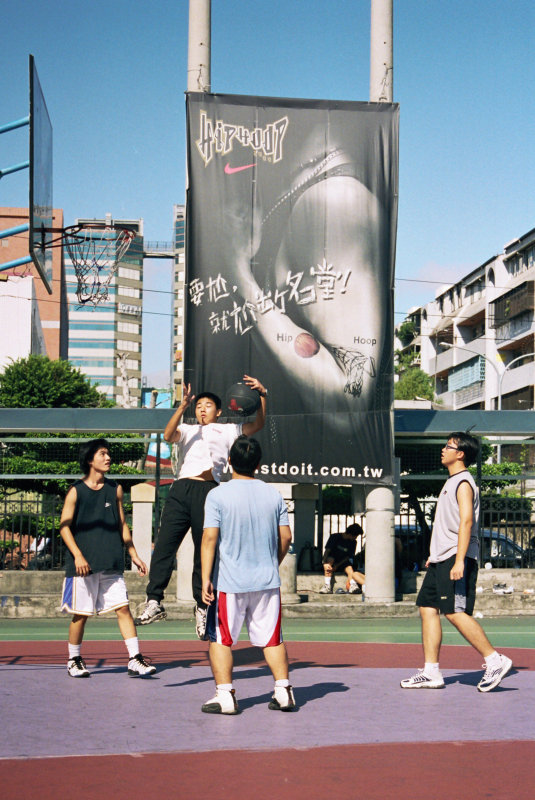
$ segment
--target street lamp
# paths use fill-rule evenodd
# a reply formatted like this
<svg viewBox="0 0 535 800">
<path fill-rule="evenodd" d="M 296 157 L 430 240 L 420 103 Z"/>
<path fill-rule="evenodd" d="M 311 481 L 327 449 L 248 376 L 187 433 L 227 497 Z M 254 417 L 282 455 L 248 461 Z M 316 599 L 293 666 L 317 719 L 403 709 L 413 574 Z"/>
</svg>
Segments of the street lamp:
<svg viewBox="0 0 535 800">
<path fill-rule="evenodd" d="M 535 353 L 528 353 L 517 357 L 513 359 L 505 366 L 503 371 L 499 379 L 498 404 L 498 410 L 501 410 L 502 404 L 502 384 L 504 376 L 506 371 L 512 367 L 512 365 L 521 360 L 531 357 L 535 357 Z"/>
</svg>

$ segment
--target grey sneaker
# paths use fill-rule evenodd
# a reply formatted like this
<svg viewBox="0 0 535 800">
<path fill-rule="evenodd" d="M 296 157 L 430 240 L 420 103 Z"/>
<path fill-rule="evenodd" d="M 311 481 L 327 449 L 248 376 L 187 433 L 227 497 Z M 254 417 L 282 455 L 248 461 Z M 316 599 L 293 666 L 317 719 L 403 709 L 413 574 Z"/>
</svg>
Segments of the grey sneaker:
<svg viewBox="0 0 535 800">
<path fill-rule="evenodd" d="M 196 605 L 194 609 L 195 619 L 195 624 L 196 634 L 199 640 L 206 641 L 208 638 L 206 634 L 207 614 L 207 608 L 202 608 Z"/>
<path fill-rule="evenodd" d="M 149 623 L 166 619 L 167 613 L 164 608 L 164 606 L 154 599 L 152 599 L 147 601 L 143 610 L 139 616 L 134 619 L 134 624 L 137 626 L 151 624 Z"/>
<path fill-rule="evenodd" d="M 156 671 L 156 667 L 153 665 L 139 653 L 128 661 L 128 675 L 131 677 L 144 677 L 153 675 Z"/>
<path fill-rule="evenodd" d="M 76 656 L 68 661 L 67 667 L 68 673 L 71 677 L 80 678 L 88 678 L 90 674 L 86 667 L 85 663 L 81 656 Z"/>
<path fill-rule="evenodd" d="M 513 665 L 512 660 L 504 655 L 500 653 L 500 664 L 495 667 L 491 667 L 484 665 L 485 672 L 477 687 L 480 692 L 488 692 L 497 686 L 510 670 Z"/>
<path fill-rule="evenodd" d="M 268 707 L 271 710 L 278 710 L 288 712 L 296 710 L 296 705 L 294 696 L 292 686 L 286 687 L 275 687 L 271 702 L 270 700 Z"/>
<path fill-rule="evenodd" d="M 414 675 L 407 679 L 402 680 L 400 683 L 401 688 L 408 689 L 437 689 L 444 688 L 445 684 L 441 673 L 439 673 L 433 677 L 428 676 L 422 668 Z"/>
</svg>

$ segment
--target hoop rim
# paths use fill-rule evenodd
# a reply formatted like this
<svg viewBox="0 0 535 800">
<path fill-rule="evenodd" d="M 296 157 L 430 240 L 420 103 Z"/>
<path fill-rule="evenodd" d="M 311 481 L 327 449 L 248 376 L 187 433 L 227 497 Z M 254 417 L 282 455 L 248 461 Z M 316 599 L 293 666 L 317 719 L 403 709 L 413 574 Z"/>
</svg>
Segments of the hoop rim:
<svg viewBox="0 0 535 800">
<path fill-rule="evenodd" d="M 45 231 L 52 234 L 54 238 L 45 245 L 45 249 L 64 246 L 66 239 L 70 237 L 75 238 L 84 230 L 121 231 L 129 237 L 131 242 L 135 238 L 136 232 L 126 225 L 119 223 L 108 224 L 104 221 L 89 221 L 91 222 L 78 223 L 60 228 L 50 228 Z"/>
</svg>

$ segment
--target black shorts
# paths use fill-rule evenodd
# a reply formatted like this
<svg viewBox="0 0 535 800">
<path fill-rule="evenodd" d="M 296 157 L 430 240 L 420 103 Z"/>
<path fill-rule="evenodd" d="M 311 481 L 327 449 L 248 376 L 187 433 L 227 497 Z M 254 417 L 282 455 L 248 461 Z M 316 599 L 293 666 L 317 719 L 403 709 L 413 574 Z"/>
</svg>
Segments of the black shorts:
<svg viewBox="0 0 535 800">
<path fill-rule="evenodd" d="M 435 563 L 430 563 L 416 601 L 416 606 L 423 607 L 435 608 L 444 614 L 463 612 L 471 616 L 473 612 L 475 601 L 478 570 L 478 564 L 476 560 L 471 558 L 465 558 L 464 576 L 461 580 L 453 581 L 450 577 L 450 572 L 455 562 L 456 556 L 454 555 L 444 561 Z"/>
</svg>

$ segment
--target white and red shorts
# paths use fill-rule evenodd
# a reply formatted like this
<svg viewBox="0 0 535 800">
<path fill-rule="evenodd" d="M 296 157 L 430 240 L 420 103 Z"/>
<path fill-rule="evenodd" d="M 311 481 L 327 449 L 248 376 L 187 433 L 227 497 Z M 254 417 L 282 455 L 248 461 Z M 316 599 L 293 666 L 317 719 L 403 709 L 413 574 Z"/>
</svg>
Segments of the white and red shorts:
<svg viewBox="0 0 535 800">
<path fill-rule="evenodd" d="M 128 605 L 128 597 L 127 588 L 122 573 L 107 571 L 101 571 L 84 576 L 66 577 L 63 583 L 63 588 L 61 610 L 65 613 L 88 616 L 106 613 Z"/>
<path fill-rule="evenodd" d="M 279 645 L 282 641 L 280 588 L 259 591 L 238 593 L 227 593 L 220 591 L 215 591 L 215 599 L 208 608 L 206 633 L 209 640 L 230 647 L 238 641 L 242 626 L 245 621 L 251 644 L 262 648 Z"/>
</svg>

